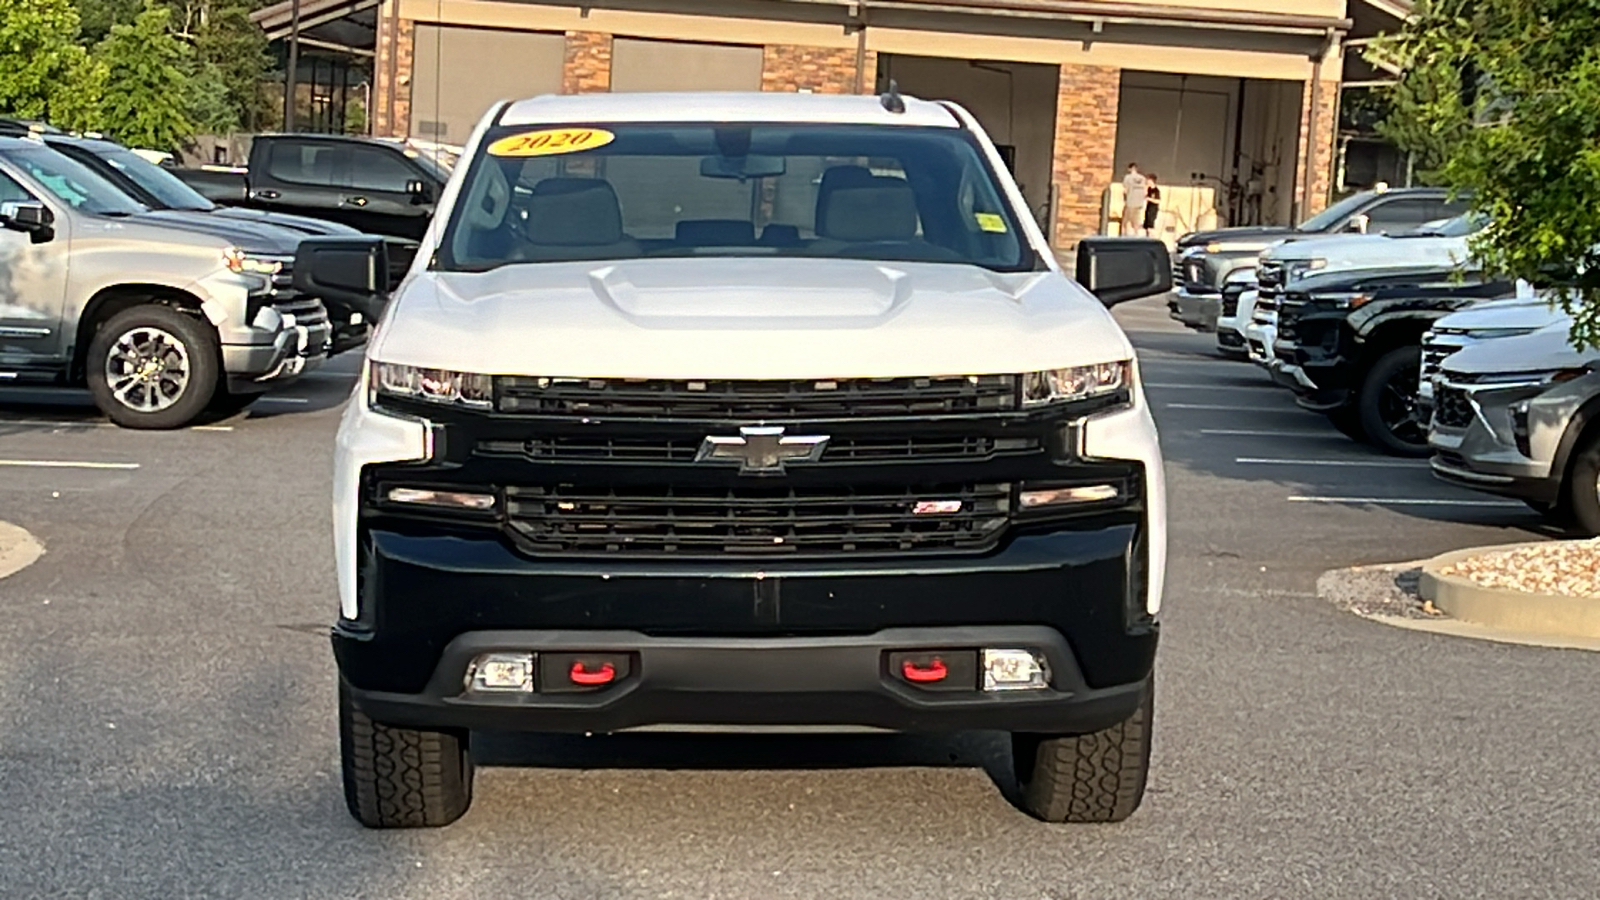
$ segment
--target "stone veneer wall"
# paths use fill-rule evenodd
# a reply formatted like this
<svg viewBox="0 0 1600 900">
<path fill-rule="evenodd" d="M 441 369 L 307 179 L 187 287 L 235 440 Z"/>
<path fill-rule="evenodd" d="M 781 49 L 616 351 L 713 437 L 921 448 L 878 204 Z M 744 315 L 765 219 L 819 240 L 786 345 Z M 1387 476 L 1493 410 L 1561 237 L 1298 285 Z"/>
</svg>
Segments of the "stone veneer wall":
<svg viewBox="0 0 1600 900">
<path fill-rule="evenodd" d="M 567 31 L 565 35 L 565 51 L 562 92 L 570 94 L 608 92 L 611 86 L 612 34 L 581 31 Z"/>
<path fill-rule="evenodd" d="M 1118 175 L 1114 172 L 1121 76 L 1120 68 L 1063 64 L 1059 70 L 1052 180 L 1057 193 L 1055 218 L 1050 236 L 1052 245 L 1064 252 L 1071 251 L 1079 239 L 1099 232 L 1106 189 Z"/>
<path fill-rule="evenodd" d="M 1311 82 L 1307 81 L 1303 92 L 1301 117 L 1299 122 L 1298 161 L 1295 195 L 1302 220 L 1327 206 L 1331 191 L 1332 165 L 1335 146 L 1337 105 L 1341 87 L 1339 82 L 1324 80 L 1317 99 L 1318 105 L 1314 136 L 1310 134 Z M 1305 195 L 1306 187 L 1306 166 L 1308 162 L 1313 166 L 1309 196 Z M 1307 154 L 1308 139 L 1314 142 L 1314 154 Z"/>
<path fill-rule="evenodd" d="M 378 12 L 378 30 L 374 63 L 374 90 L 372 94 L 374 108 L 368 111 L 373 135 L 404 137 L 409 136 L 415 24 L 414 20 L 398 19 L 398 39 L 391 39 L 392 22 L 383 6 Z M 390 84 L 391 54 L 394 55 L 394 84 Z M 392 96 L 393 121 L 389 120 Z"/>
<path fill-rule="evenodd" d="M 830 48 L 780 44 L 764 46 L 762 72 L 762 91 L 790 92 L 806 90 L 816 93 L 852 94 L 857 92 L 856 48 Z M 863 61 L 862 91 L 867 92 L 874 90 L 877 64 L 875 51 L 868 50 Z"/>
</svg>

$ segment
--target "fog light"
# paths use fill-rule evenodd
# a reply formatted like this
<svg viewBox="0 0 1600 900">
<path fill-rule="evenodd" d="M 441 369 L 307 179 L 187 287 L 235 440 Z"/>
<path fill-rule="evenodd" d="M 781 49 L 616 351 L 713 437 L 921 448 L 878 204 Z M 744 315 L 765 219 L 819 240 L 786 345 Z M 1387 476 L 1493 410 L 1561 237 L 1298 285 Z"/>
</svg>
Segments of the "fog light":
<svg viewBox="0 0 1600 900">
<path fill-rule="evenodd" d="M 533 691 L 533 672 L 534 658 L 532 653 L 510 653 L 498 652 L 479 655 L 468 668 L 467 689 L 477 692 L 516 692 L 529 693 Z"/>
<path fill-rule="evenodd" d="M 983 691 L 1031 690 L 1047 688 L 1049 679 L 1048 668 L 1042 656 L 1032 651 L 1021 649 L 984 649 L 982 653 Z"/>
<path fill-rule="evenodd" d="M 1024 491 L 1019 496 L 1020 508 L 1027 509 L 1056 505 L 1102 502 L 1117 499 L 1120 494 L 1119 488 L 1112 484 L 1100 484 Z"/>
<path fill-rule="evenodd" d="M 390 502 L 479 511 L 493 510 L 495 503 L 495 496 L 490 494 L 429 490 L 425 489 L 397 487 L 389 489 L 387 497 Z"/>
</svg>

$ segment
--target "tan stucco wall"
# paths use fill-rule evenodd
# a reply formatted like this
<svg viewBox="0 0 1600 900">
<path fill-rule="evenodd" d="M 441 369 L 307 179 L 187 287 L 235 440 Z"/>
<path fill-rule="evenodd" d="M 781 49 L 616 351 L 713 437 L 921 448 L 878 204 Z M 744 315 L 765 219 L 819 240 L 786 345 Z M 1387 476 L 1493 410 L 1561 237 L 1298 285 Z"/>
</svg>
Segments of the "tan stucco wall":
<svg viewBox="0 0 1600 900">
<path fill-rule="evenodd" d="M 1311 63 L 1302 55 L 1163 46 L 1159 47 L 1094 43 L 1087 47 L 1072 41 L 868 28 L 867 47 L 875 52 L 1089 66 L 1245 78 L 1304 80 L 1311 76 Z M 549 31 L 601 32 L 621 36 L 753 45 L 786 44 L 816 47 L 854 48 L 856 39 L 837 26 L 712 17 L 590 9 L 585 17 L 579 9 L 481 0 L 400 0 L 401 18 L 419 21 Z M 1192 0 L 1181 5 L 1236 7 L 1254 10 L 1283 9 L 1285 0 L 1228 0 L 1220 4 Z M 1335 14 L 1343 14 L 1344 0 L 1291 0 L 1297 13 L 1303 3 L 1309 12 L 1336 7 Z"/>
</svg>

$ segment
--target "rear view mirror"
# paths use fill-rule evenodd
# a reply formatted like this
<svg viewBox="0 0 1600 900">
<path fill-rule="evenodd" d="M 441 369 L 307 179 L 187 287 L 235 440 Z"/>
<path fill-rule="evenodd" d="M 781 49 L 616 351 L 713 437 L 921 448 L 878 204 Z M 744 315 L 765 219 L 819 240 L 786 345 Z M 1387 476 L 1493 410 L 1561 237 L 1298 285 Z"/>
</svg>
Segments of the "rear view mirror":
<svg viewBox="0 0 1600 900">
<path fill-rule="evenodd" d="M 389 242 L 383 237 L 342 237 L 338 238 L 310 238 L 302 241 L 296 251 L 293 273 L 293 285 L 296 291 L 322 299 L 326 304 L 344 307 L 360 313 L 370 321 L 376 322 L 383 311 L 393 279 L 393 271 L 389 253 Z"/>
<path fill-rule="evenodd" d="M 744 180 L 755 178 L 782 176 L 786 171 L 786 160 L 782 157 L 749 155 L 740 157 L 713 156 L 702 159 L 700 173 L 703 177 Z"/>
<path fill-rule="evenodd" d="M 53 238 L 53 214 L 40 202 L 11 202 L 0 203 L 0 227 L 30 235 L 34 243 L 45 243 Z"/>
<path fill-rule="evenodd" d="M 1078 245 L 1076 260 L 1076 280 L 1108 307 L 1127 301 L 1164 293 L 1172 289 L 1172 272 L 1169 251 L 1164 243 L 1154 239 L 1097 237 L 1082 240 Z"/>
</svg>

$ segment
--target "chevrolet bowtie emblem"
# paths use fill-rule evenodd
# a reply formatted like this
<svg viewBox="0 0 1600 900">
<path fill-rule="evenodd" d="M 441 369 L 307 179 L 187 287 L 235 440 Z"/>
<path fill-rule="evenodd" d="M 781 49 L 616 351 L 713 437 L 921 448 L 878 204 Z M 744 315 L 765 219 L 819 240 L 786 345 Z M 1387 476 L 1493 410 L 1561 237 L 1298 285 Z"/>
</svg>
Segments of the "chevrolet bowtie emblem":
<svg viewBox="0 0 1600 900">
<path fill-rule="evenodd" d="M 746 426 L 739 429 L 739 436 L 706 436 L 696 456 L 696 462 L 712 462 L 739 463 L 741 474 L 781 474 L 787 462 L 815 462 L 820 459 L 829 439 L 826 435 L 786 435 L 782 426 Z"/>
</svg>

